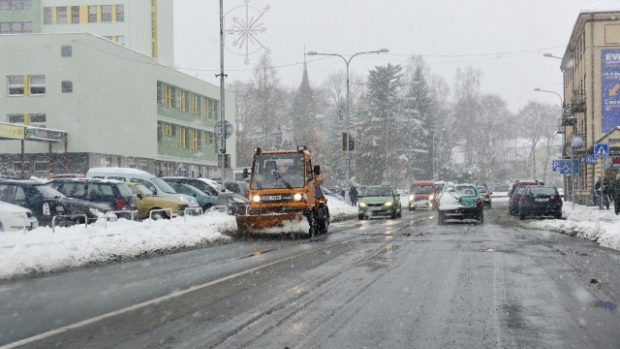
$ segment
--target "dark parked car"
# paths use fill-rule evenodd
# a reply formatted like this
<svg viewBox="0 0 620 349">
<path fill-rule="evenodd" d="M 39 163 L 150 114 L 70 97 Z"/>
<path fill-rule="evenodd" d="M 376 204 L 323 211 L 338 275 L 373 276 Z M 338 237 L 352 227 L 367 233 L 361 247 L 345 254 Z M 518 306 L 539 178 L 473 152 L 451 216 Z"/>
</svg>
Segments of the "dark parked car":
<svg viewBox="0 0 620 349">
<path fill-rule="evenodd" d="M 170 182 L 169 184 L 173 187 L 177 193 L 181 193 L 195 197 L 198 202 L 199 206 L 205 211 L 211 207 L 217 204 L 218 196 L 216 195 L 209 195 L 200 190 L 192 185 L 183 183 Z"/>
<path fill-rule="evenodd" d="M 249 186 L 247 182 L 243 181 L 224 181 L 224 185 L 226 189 L 232 192 L 247 198 Z"/>
<path fill-rule="evenodd" d="M 188 184 L 193 186 L 208 195 L 214 196 L 218 196 L 218 191 L 214 188 L 206 181 L 197 178 L 179 177 L 163 177 L 162 179 L 169 184 L 175 183 L 179 183 Z"/>
<path fill-rule="evenodd" d="M 557 219 L 562 219 L 562 209 L 563 203 L 560 195 L 555 187 L 551 186 L 536 185 L 523 187 L 523 192 L 520 198 L 518 211 L 520 219 L 524 219 L 528 216 L 538 216 L 553 217 Z"/>
<path fill-rule="evenodd" d="M 53 217 L 57 215 L 62 215 L 85 214 L 90 222 L 94 221 L 105 216 L 105 212 L 109 210 L 107 205 L 67 197 L 53 188 L 49 184 L 28 180 L 0 180 L 0 201 L 9 202 L 30 209 L 37 218 L 41 226 L 47 225 L 51 225 Z M 69 221 L 73 222 L 84 223 L 84 218 L 70 218 Z M 62 223 L 69 223 L 65 218 Z"/>
<path fill-rule="evenodd" d="M 522 193 L 519 189 L 525 186 L 534 185 L 544 185 L 544 182 L 537 180 L 533 180 L 529 179 L 527 180 L 516 180 L 513 184 L 511 189 L 508 194 L 509 198 L 509 213 L 512 215 L 517 215 L 518 213 L 519 200 Z"/>
<path fill-rule="evenodd" d="M 114 180 L 108 180 L 89 178 L 61 178 L 59 179 L 54 179 L 48 182 L 52 187 L 68 197 L 94 202 L 106 204 L 110 209 L 115 211 L 127 209 L 132 210 L 136 210 L 136 205 L 134 196 L 131 190 L 126 183 Z"/>
</svg>

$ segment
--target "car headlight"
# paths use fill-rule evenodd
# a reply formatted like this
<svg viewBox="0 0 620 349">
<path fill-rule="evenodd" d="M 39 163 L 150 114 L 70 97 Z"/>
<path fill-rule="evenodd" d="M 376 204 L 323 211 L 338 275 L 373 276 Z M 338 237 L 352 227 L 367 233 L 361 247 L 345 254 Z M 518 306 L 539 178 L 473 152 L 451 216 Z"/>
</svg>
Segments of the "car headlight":
<svg viewBox="0 0 620 349">
<path fill-rule="evenodd" d="M 367 206 L 367 204 L 363 202 L 360 202 L 359 205 L 360 208 L 366 208 Z"/>
<path fill-rule="evenodd" d="M 432 193 L 429 197 L 429 201 L 432 201 L 434 199 L 434 195 Z"/>
<path fill-rule="evenodd" d="M 255 195 L 252 197 L 252 201 L 256 203 L 258 203 L 262 200 L 261 199 L 260 195 Z"/>
<path fill-rule="evenodd" d="M 300 193 L 295 193 L 293 196 L 293 200 L 296 201 L 301 201 L 302 197 L 302 194 Z"/>
<path fill-rule="evenodd" d="M 414 201 L 414 195 L 412 194 L 410 195 L 409 196 L 409 201 Z"/>
<path fill-rule="evenodd" d="M 388 207 L 392 206 L 393 204 L 393 202 L 391 201 L 389 201 L 384 204 L 384 205 Z"/>
</svg>

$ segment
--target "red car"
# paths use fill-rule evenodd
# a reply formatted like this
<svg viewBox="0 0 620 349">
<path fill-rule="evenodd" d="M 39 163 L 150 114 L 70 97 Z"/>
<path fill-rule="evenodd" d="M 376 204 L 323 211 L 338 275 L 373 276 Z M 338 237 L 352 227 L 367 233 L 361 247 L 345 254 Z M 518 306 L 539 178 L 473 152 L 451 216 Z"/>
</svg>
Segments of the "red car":
<svg viewBox="0 0 620 349">
<path fill-rule="evenodd" d="M 432 181 L 414 181 L 411 186 L 409 198 L 409 202 L 408 206 L 410 211 L 419 208 L 433 208 L 434 198 L 434 190 Z"/>
</svg>

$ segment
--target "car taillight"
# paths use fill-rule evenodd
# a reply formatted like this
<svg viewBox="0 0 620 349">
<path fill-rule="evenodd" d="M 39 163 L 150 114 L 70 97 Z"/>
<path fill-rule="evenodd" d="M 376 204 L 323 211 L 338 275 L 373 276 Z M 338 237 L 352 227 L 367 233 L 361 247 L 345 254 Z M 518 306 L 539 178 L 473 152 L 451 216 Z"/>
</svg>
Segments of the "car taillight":
<svg viewBox="0 0 620 349">
<path fill-rule="evenodd" d="M 486 199 L 490 199 L 490 195 L 486 195 L 485 198 Z"/>
<path fill-rule="evenodd" d="M 51 215 L 51 212 L 49 202 L 48 204 L 47 202 L 42 205 L 42 211 L 43 215 Z"/>
<path fill-rule="evenodd" d="M 558 205 L 562 204 L 561 203 L 561 197 L 558 195 L 556 195 L 555 198 L 555 203 Z"/>
<path fill-rule="evenodd" d="M 119 198 L 115 200 L 115 208 L 118 210 L 120 210 L 124 208 L 125 207 L 125 203 L 124 199 L 120 198 Z"/>
<path fill-rule="evenodd" d="M 481 206 L 482 204 L 482 200 L 481 199 L 477 199 L 476 202 L 476 204 L 477 206 Z"/>
</svg>

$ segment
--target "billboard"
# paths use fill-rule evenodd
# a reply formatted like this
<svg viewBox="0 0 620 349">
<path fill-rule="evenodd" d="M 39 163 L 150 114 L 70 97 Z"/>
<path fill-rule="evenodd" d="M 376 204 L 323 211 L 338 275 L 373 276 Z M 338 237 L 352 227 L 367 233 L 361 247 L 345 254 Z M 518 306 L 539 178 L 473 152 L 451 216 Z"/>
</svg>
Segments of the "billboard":
<svg viewBox="0 0 620 349">
<path fill-rule="evenodd" d="M 24 133 L 25 127 L 22 125 L 17 125 L 4 123 L 0 123 L 0 138 L 10 139 L 14 139 L 23 140 L 25 136 L 25 131 Z"/>
<path fill-rule="evenodd" d="M 615 49 L 601 49 L 601 56 L 601 130 L 602 133 L 607 133 L 614 129 L 616 126 L 620 126 L 620 48 Z"/>
</svg>

